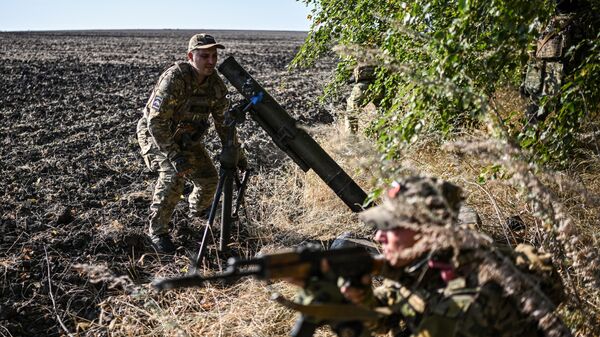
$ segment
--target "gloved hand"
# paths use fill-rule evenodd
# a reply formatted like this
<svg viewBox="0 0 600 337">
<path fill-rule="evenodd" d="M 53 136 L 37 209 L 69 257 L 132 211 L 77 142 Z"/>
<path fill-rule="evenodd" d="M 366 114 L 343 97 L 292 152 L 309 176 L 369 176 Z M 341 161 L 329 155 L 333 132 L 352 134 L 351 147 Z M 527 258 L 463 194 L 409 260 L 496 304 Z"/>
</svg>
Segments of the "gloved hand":
<svg viewBox="0 0 600 337">
<path fill-rule="evenodd" d="M 363 275 L 360 279 L 360 284 L 353 284 L 348 280 L 342 278 L 338 279 L 338 285 L 343 296 L 351 302 L 358 305 L 367 303 L 371 301 L 373 296 L 373 292 L 371 286 L 372 281 L 370 275 Z"/>
<path fill-rule="evenodd" d="M 184 176 L 189 173 L 191 172 L 192 168 L 190 164 L 187 159 L 183 155 L 179 154 L 170 159 L 171 163 L 173 166 L 178 176 Z"/>
</svg>

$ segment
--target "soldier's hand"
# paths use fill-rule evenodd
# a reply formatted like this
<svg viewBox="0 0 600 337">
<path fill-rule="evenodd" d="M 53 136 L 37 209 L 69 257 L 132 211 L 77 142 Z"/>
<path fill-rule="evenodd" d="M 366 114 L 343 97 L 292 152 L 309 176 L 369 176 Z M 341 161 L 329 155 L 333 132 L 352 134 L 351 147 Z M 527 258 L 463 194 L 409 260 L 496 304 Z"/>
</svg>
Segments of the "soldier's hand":
<svg viewBox="0 0 600 337">
<path fill-rule="evenodd" d="M 173 166 L 178 176 L 184 176 L 188 174 L 192 171 L 192 168 L 190 164 L 184 156 L 180 155 L 171 159 L 171 163 Z"/>
<path fill-rule="evenodd" d="M 344 282 L 342 286 L 340 287 L 340 291 L 344 297 L 354 304 L 360 304 L 364 302 L 372 292 L 371 285 L 371 279 L 372 279 L 370 275 L 363 275 L 360 280 L 361 284 L 357 285 L 353 285 L 348 282 Z"/>
</svg>

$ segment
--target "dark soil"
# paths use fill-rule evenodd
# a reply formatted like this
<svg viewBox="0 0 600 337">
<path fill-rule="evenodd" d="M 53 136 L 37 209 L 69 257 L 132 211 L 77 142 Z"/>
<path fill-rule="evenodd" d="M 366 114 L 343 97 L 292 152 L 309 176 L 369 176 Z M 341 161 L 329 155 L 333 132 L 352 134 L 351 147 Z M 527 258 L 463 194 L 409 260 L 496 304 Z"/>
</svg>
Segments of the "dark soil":
<svg viewBox="0 0 600 337">
<path fill-rule="evenodd" d="M 183 60 L 188 39 L 195 31 L 86 31 L 72 32 L 0 33 L 0 174 L 0 232 L 0 296 L 0 334 L 18 336 L 54 336 L 76 331 L 75 318 L 92 321 L 98 319 L 100 303 L 110 294 L 105 283 L 90 283 L 88 275 L 73 267 L 79 264 L 107 266 L 117 276 L 127 276 L 137 283 L 148 283 L 153 277 L 152 270 L 130 269 L 130 262 L 153 251 L 145 234 L 149 206 L 155 175 L 146 170 L 138 151 L 135 130 L 140 111 L 161 71 L 177 60 Z M 324 81 L 332 68 L 333 62 L 325 62 L 309 70 L 287 72 L 286 67 L 303 41 L 306 33 L 222 31 L 213 33 L 227 48 L 221 55 L 221 60 L 232 54 L 269 92 L 293 116 L 304 124 L 330 123 L 334 119 L 327 109 L 317 103 Z M 247 147 L 251 165 L 263 169 L 274 168 L 289 159 L 279 151 L 252 120 L 239 128 Z M 189 225 L 184 206 L 181 202 L 173 217 L 179 241 L 190 251 L 196 250 L 200 228 Z M 211 132 L 209 148 L 216 155 L 219 145 Z"/>
</svg>

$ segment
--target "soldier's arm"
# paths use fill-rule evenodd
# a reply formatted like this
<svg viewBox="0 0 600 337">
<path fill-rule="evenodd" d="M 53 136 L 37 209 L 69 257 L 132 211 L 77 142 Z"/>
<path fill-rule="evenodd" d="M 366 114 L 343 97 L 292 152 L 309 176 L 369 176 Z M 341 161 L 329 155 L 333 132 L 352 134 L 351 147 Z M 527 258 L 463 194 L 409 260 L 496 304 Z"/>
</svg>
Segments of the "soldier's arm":
<svg viewBox="0 0 600 337">
<path fill-rule="evenodd" d="M 392 310 L 392 314 L 370 323 L 368 327 L 371 331 L 382 333 L 391 332 L 392 335 L 404 335 L 408 328 L 409 322 L 416 323 L 426 309 L 426 298 L 417 287 L 414 292 L 405 286 L 415 284 L 414 275 L 406 272 L 405 268 L 395 268 L 386 263 L 378 274 L 384 278 L 381 285 L 373 289 L 372 295 L 364 301 L 370 308 L 379 307 L 386 307 Z"/>
<path fill-rule="evenodd" d="M 419 301 L 409 297 L 413 294 L 408 294 L 406 288 L 400 287 L 394 282 L 386 279 L 383 284 L 375 289 L 369 303 L 371 307 L 388 307 L 392 312 L 391 314 L 383 317 L 376 321 L 370 322 L 366 325 L 369 330 L 380 334 L 389 333 L 394 336 L 399 335 L 405 335 L 408 328 L 407 322 L 415 320 L 421 313 L 416 311 L 412 306 L 419 306 Z"/>
<path fill-rule="evenodd" d="M 181 150 L 178 144 L 174 141 L 171 126 L 173 116 L 184 101 L 185 89 L 185 84 L 183 78 L 176 72 L 172 71 L 161 78 L 153 97 L 148 108 L 149 112 L 148 117 L 148 128 L 156 144 L 161 152 L 165 154 L 168 158 L 172 158 L 178 154 Z"/>
</svg>

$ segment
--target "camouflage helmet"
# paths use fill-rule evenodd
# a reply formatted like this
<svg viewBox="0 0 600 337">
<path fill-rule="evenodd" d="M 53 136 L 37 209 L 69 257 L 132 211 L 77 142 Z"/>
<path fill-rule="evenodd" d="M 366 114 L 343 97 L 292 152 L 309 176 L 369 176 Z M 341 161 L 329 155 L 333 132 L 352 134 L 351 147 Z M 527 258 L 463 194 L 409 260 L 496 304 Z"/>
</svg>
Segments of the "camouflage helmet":
<svg viewBox="0 0 600 337">
<path fill-rule="evenodd" d="M 207 49 L 213 47 L 220 49 L 226 49 L 223 45 L 216 42 L 215 38 L 211 35 L 203 33 L 197 34 L 191 37 L 188 44 L 188 52 L 197 49 Z"/>
<path fill-rule="evenodd" d="M 414 176 L 394 182 L 391 188 L 386 191 L 382 204 L 362 212 L 359 217 L 367 224 L 379 229 L 385 230 L 402 227 L 418 230 L 425 226 L 450 226 L 456 224 L 457 216 L 463 200 L 461 188 L 446 181 L 431 177 Z"/>
</svg>

